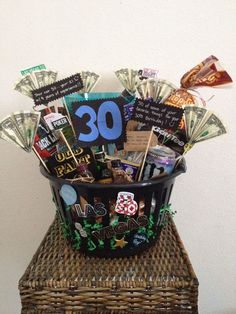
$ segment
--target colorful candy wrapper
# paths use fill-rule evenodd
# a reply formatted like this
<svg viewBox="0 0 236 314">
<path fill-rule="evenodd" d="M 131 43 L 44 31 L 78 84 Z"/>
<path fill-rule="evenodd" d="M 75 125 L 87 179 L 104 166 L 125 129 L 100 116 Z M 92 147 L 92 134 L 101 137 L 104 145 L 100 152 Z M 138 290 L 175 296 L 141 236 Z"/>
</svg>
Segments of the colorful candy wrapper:
<svg viewBox="0 0 236 314">
<path fill-rule="evenodd" d="M 185 89 L 181 89 L 181 88 L 174 91 L 173 92 L 165 101 L 165 104 L 181 107 L 183 106 L 181 105 L 188 105 L 193 104 L 191 105 L 197 104 L 197 98 Z"/>
<path fill-rule="evenodd" d="M 34 147 L 41 158 L 46 159 L 53 155 L 57 151 L 56 149 L 56 145 L 58 142 L 58 138 L 50 131 L 45 122 L 41 117 L 34 143 Z"/>
<path fill-rule="evenodd" d="M 186 73 L 181 79 L 181 87 L 186 88 L 192 88 L 200 86 L 211 86 L 211 87 L 225 84 L 233 82 L 232 81 L 232 80 L 228 73 L 224 70 L 220 64 L 218 59 L 215 56 L 211 55 L 206 59 Z"/>
</svg>

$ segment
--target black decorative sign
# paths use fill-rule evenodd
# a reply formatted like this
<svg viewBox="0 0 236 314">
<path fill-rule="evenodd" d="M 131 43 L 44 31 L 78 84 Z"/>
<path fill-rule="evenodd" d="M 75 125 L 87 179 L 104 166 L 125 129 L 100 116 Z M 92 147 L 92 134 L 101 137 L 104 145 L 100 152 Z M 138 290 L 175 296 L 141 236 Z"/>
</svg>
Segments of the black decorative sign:
<svg viewBox="0 0 236 314">
<path fill-rule="evenodd" d="M 124 142 L 125 138 L 124 104 L 125 106 L 126 102 L 123 97 L 118 97 L 116 98 L 102 99 L 85 101 L 77 102 L 72 102 L 72 107 L 73 111 L 72 120 L 78 143 L 79 147 L 87 147 L 106 144 L 111 143 Z"/>
<path fill-rule="evenodd" d="M 32 90 L 32 93 L 35 105 L 44 105 L 59 98 L 63 97 L 66 95 L 71 94 L 77 92 L 84 87 L 79 73 L 76 74 L 69 77 L 48 85 L 47 85 L 35 90 Z"/>
<path fill-rule="evenodd" d="M 159 127 L 163 129 L 167 129 L 176 130 L 178 127 L 182 118 L 184 110 L 181 108 L 155 102 L 150 100 L 146 100 L 136 99 L 135 107 L 134 112 L 132 119 L 149 125 Z"/>
</svg>

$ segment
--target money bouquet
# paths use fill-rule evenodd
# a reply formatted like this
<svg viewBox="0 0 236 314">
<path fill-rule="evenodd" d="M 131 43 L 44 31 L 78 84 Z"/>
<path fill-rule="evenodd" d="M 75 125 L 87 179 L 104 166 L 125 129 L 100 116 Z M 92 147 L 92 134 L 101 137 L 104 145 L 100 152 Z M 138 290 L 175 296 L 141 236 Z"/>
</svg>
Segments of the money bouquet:
<svg viewBox="0 0 236 314">
<path fill-rule="evenodd" d="M 57 211 L 64 234 L 70 241 L 74 248 L 93 255 L 111 257 L 133 255 L 145 249 L 157 240 L 162 227 L 166 225 L 168 217 L 173 215 L 169 202 L 175 178 L 185 170 L 184 155 L 197 143 L 226 133 L 225 126 L 217 115 L 207 109 L 198 91 L 198 87 L 212 87 L 233 82 L 228 73 L 221 67 L 218 58 L 211 56 L 183 75 L 179 87 L 167 80 L 158 78 L 158 71 L 151 69 L 137 70 L 126 68 L 114 72 L 124 88 L 123 92 L 105 93 L 91 93 L 99 78 L 98 74 L 88 71 L 83 71 L 57 81 L 57 72 L 46 69 L 45 65 L 41 65 L 21 71 L 22 76 L 15 85 L 14 89 L 33 99 L 33 110 L 15 112 L 0 121 L 0 138 L 14 144 L 28 152 L 33 151 L 40 161 L 40 168 L 43 175 L 49 179 Z"/>
</svg>

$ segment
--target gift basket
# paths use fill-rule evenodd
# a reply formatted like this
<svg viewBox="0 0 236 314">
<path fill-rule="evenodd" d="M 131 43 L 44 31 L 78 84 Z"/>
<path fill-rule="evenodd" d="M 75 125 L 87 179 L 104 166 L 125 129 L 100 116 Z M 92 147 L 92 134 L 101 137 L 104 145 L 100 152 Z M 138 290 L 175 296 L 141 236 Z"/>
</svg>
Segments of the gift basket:
<svg viewBox="0 0 236 314">
<path fill-rule="evenodd" d="M 125 68 L 114 72 L 124 88 L 123 92 L 105 93 L 95 93 L 91 92 L 100 77 L 95 72 L 84 71 L 57 81 L 57 72 L 46 69 L 44 64 L 21 71 L 22 76 L 14 86 L 15 90 L 33 99 L 35 110 L 14 112 L 0 121 L 0 138 L 14 144 L 28 152 L 33 151 L 40 161 L 40 171 L 50 182 L 53 199 L 64 235 L 74 248 L 84 253 L 100 257 L 120 257 L 133 255 L 141 252 L 152 245 L 157 240 L 162 229 L 168 222 L 168 217 L 175 215 L 169 202 L 176 176 L 186 171 L 184 155 L 197 143 L 226 133 L 225 126 L 215 113 L 209 111 L 197 88 L 205 86 L 212 87 L 233 82 L 227 72 L 221 67 L 217 58 L 211 56 L 182 76 L 180 88 L 166 80 L 158 78 L 158 70 L 148 69 L 136 70 Z"/>
</svg>

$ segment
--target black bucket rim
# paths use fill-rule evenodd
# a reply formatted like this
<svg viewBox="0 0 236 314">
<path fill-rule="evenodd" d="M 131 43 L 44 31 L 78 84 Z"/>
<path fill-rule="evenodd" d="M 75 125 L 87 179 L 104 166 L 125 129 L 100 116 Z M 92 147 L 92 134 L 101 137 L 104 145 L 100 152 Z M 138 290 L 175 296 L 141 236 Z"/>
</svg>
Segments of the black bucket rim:
<svg viewBox="0 0 236 314">
<path fill-rule="evenodd" d="M 176 177 L 182 173 L 185 173 L 187 169 L 185 159 L 183 158 L 177 167 L 172 174 L 165 176 L 159 178 L 146 180 L 138 182 L 130 183 L 117 184 L 113 183 L 112 184 L 96 183 L 92 183 L 78 182 L 74 183 L 62 178 L 59 178 L 52 175 L 46 171 L 42 164 L 40 164 L 40 171 L 42 175 L 51 181 L 58 182 L 62 184 L 67 184 L 78 187 L 100 189 L 108 188 L 108 187 L 112 189 L 113 188 L 117 189 L 127 187 L 137 188 L 150 186 L 158 184 L 168 180 L 170 180 Z"/>
</svg>

